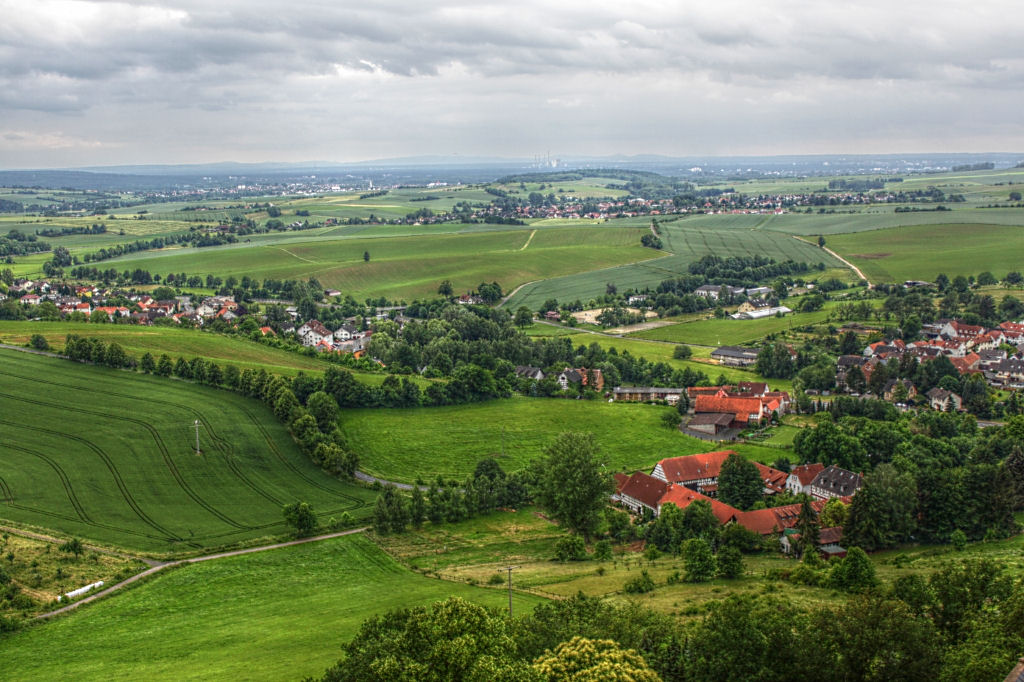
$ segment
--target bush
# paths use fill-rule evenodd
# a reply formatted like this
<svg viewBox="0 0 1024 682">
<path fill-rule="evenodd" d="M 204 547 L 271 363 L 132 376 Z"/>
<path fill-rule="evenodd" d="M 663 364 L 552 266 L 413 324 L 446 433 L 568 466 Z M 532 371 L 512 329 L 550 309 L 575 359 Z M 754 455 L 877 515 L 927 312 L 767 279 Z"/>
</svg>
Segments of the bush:
<svg viewBox="0 0 1024 682">
<path fill-rule="evenodd" d="M 731 579 L 739 578 L 744 572 L 744 564 L 742 555 L 739 550 L 734 547 L 721 547 L 716 558 L 717 568 L 717 574 L 721 577 Z"/>
<path fill-rule="evenodd" d="M 689 345 L 682 344 L 678 344 L 673 350 L 673 359 L 682 359 L 684 360 L 690 358 L 692 355 L 692 350 Z"/>
<path fill-rule="evenodd" d="M 36 350 L 45 351 L 50 350 L 50 347 L 45 337 L 40 334 L 32 334 L 29 341 L 29 345 Z"/>
<path fill-rule="evenodd" d="M 610 540 L 605 539 L 599 541 L 595 544 L 593 558 L 598 561 L 607 561 L 611 560 L 613 556 L 612 551 L 612 545 Z"/>
<path fill-rule="evenodd" d="M 950 541 L 956 551 L 960 552 L 965 549 L 967 542 L 967 537 L 963 530 L 957 528 L 950 536 Z"/>
<path fill-rule="evenodd" d="M 633 594 L 643 594 L 654 590 L 655 586 L 653 579 L 649 575 L 646 569 L 642 569 L 641 575 L 626 582 L 623 589 L 626 593 Z"/>
<path fill-rule="evenodd" d="M 555 558 L 559 561 L 580 561 L 587 558 L 584 540 L 579 535 L 570 535 L 559 540 L 555 548 Z"/>
<path fill-rule="evenodd" d="M 495 574 L 491 576 L 488 580 L 488 584 L 493 585 L 500 585 L 505 582 L 505 578 L 499 573 L 495 573 Z"/>
</svg>

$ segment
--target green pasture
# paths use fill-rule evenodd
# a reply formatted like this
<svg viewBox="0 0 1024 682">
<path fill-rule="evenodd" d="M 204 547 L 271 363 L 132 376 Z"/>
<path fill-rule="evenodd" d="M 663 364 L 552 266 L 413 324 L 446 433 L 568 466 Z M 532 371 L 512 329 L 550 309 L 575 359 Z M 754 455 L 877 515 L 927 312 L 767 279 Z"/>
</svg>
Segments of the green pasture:
<svg viewBox="0 0 1024 682">
<path fill-rule="evenodd" d="M 828 301 L 821 310 L 808 313 L 790 313 L 781 318 L 773 317 L 751 320 L 737 320 L 729 318 L 711 318 L 670 325 L 633 333 L 629 336 L 644 339 L 711 346 L 751 344 L 763 340 L 766 336 L 828 321 L 839 303 L 835 301 Z M 797 305 L 794 301 L 789 305 Z"/>
<path fill-rule="evenodd" d="M 273 414 L 258 402 L 227 392 L 174 380 L 9 351 L 0 351 L 0 468 L 2 495 L 0 517 L 18 524 L 44 528 L 98 542 L 156 553 L 195 551 L 282 534 L 286 530 L 280 513 L 284 503 L 308 501 L 326 519 L 347 511 L 357 519 L 369 514 L 373 492 L 323 474 L 301 453 Z M 194 452 L 194 421 L 198 420 L 201 454 Z"/>
<path fill-rule="evenodd" d="M 256 246 L 149 253 L 108 261 L 115 268 L 141 268 L 158 273 L 179 272 L 283 279 L 316 277 L 322 284 L 361 298 L 369 296 L 397 299 L 435 295 L 438 284 L 445 279 L 451 280 L 457 293 L 470 290 L 482 282 L 498 281 L 507 290 L 527 281 L 637 260 L 650 252 L 639 245 L 639 229 L 583 228 L 535 229 L 465 234 L 438 234 L 413 237 L 391 237 L 292 242 L 282 246 Z M 370 252 L 370 262 L 364 262 L 363 252 Z"/>
<path fill-rule="evenodd" d="M 871 281 L 900 282 L 909 279 L 932 281 L 942 271 L 950 277 L 958 275 L 974 275 L 989 270 L 999 279 L 1012 270 L 1021 270 L 1021 254 L 1024 249 L 1024 211 L 1020 227 L 985 224 L 956 224 L 907 227 L 874 232 L 831 236 L 828 245 L 860 268 Z"/>
<path fill-rule="evenodd" d="M 518 470 L 542 454 L 544 449 L 562 431 L 594 432 L 602 449 L 602 458 L 610 471 L 650 470 L 662 458 L 731 448 L 750 458 L 771 461 L 786 454 L 777 450 L 742 444 L 711 444 L 662 425 L 662 415 L 673 408 L 653 405 L 560 399 L 514 397 L 480 404 L 401 410 L 362 409 L 342 411 L 341 424 L 351 446 L 360 456 L 360 468 L 368 473 L 389 480 L 412 482 L 419 478 L 428 481 L 440 475 L 447 479 L 463 480 L 483 457 L 494 457 L 507 471 Z"/>
<path fill-rule="evenodd" d="M 342 646 L 355 635 L 363 620 L 388 610 L 427 604 L 456 595 L 493 608 L 508 608 L 507 592 L 428 578 L 404 568 L 363 536 L 354 535 L 287 548 L 216 560 L 170 570 L 147 583 L 88 606 L 67 616 L 0 639 L 0 668 L 8 680 L 160 680 L 205 679 L 266 680 L 300 679 L 320 675 L 340 658 Z M 516 592 L 513 605 L 517 614 L 525 614 L 542 599 Z"/>
<path fill-rule="evenodd" d="M 621 291 L 656 287 L 661 281 L 686 274 L 688 265 L 706 255 L 731 256 L 765 256 L 780 261 L 790 259 L 816 264 L 823 261 L 828 267 L 842 267 L 840 263 L 816 246 L 780 233 L 733 224 L 714 225 L 693 223 L 684 220 L 664 223 L 661 230 L 665 251 L 643 250 L 647 258 L 638 262 L 601 269 L 593 268 L 585 272 L 563 276 L 553 276 L 525 286 L 506 304 L 511 310 L 523 305 L 537 311 L 547 299 L 554 298 L 562 302 L 583 301 L 604 294 L 607 284 L 612 283 Z M 768 216 L 729 216 L 743 218 L 764 218 Z"/>
</svg>

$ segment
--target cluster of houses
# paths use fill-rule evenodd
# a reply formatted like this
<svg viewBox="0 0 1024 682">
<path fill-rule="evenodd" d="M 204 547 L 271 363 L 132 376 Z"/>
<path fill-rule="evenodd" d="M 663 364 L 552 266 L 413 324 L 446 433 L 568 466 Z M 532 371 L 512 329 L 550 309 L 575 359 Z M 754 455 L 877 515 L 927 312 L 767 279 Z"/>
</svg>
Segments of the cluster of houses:
<svg viewBox="0 0 1024 682">
<path fill-rule="evenodd" d="M 758 425 L 771 418 L 773 414 L 782 415 L 788 411 L 791 401 L 787 391 L 773 391 L 765 382 L 740 382 L 736 385 L 678 388 L 644 387 L 615 387 L 611 393 L 613 400 L 624 402 L 640 402 L 663 401 L 670 405 L 676 405 L 686 395 L 693 416 L 685 427 L 699 435 L 717 436 L 731 430 L 736 432 Z"/>
<path fill-rule="evenodd" d="M 706 501 L 721 525 L 735 523 L 762 536 L 780 535 L 780 546 L 785 551 L 791 551 L 795 539 L 791 531 L 798 521 L 801 504 L 796 504 L 746 511 L 739 510 L 717 499 L 718 481 L 722 466 L 733 452 L 726 450 L 664 459 L 658 462 L 651 473 L 616 474 L 616 489 L 611 499 L 635 514 L 649 513 L 657 517 L 668 503 L 684 510 L 696 501 Z M 863 479 L 861 474 L 818 463 L 796 466 L 788 473 L 755 462 L 762 478 L 764 495 L 769 496 L 785 492 L 808 495 L 813 499 L 812 508 L 819 514 L 829 499 L 838 498 L 847 504 L 861 487 Z M 842 536 L 842 528 L 823 528 L 819 541 L 819 550 L 826 556 L 844 556 L 845 552 L 839 544 Z"/>
<path fill-rule="evenodd" d="M 337 352 L 350 353 L 357 358 L 363 357 L 373 332 L 369 330 L 363 331 L 354 326 L 351 321 L 347 321 L 335 330 L 330 330 L 318 320 L 314 319 L 306 322 L 296 329 L 292 326 L 287 327 L 283 330 L 287 333 L 294 332 L 304 346 L 311 347 L 321 352 Z"/>
<path fill-rule="evenodd" d="M 982 374 L 989 385 L 999 388 L 1024 389 L 1024 323 L 1004 322 L 992 329 L 946 319 L 922 326 L 923 340 L 906 343 L 901 339 L 879 341 L 866 346 L 861 355 L 843 355 L 837 359 L 837 385 L 844 389 L 848 388 L 848 375 L 854 367 L 858 368 L 867 382 L 877 366 L 900 361 L 909 356 L 919 363 L 945 356 L 960 374 Z M 946 390 L 935 388 L 927 392 L 928 401 L 933 408 L 945 411 L 962 407 L 960 396 Z M 892 380 L 886 384 L 882 398 L 892 401 L 898 398 L 912 399 L 917 396 L 916 388 L 908 380 Z"/>
<path fill-rule="evenodd" d="M 155 300 L 149 295 L 85 285 L 74 286 L 73 293 L 60 293 L 50 282 L 16 279 L 8 293 L 27 306 L 36 306 L 46 302 L 52 302 L 62 316 L 70 316 L 77 313 L 91 319 L 93 315 L 104 314 L 112 321 L 122 318 L 130 318 L 135 324 L 150 325 L 157 319 L 167 317 L 179 323 L 184 319 L 199 325 L 214 319 L 234 320 L 247 312 L 230 296 L 211 296 L 203 299 L 199 305 L 194 305 L 190 296 L 181 296 L 168 300 Z M 107 304 L 114 299 L 118 301 L 128 300 L 132 306 Z M 8 297 L 0 293 L 0 302 Z"/>
</svg>

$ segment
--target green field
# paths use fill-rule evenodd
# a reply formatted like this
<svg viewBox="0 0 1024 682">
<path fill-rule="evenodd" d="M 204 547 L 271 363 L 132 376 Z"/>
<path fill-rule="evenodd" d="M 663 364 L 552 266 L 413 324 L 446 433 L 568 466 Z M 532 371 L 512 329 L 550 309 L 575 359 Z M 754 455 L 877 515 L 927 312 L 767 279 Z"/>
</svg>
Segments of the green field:
<svg viewBox="0 0 1024 682">
<path fill-rule="evenodd" d="M 632 288 L 656 287 L 661 281 L 686 274 L 688 265 L 707 255 L 728 256 L 765 256 L 781 262 L 788 259 L 816 264 L 823 261 L 829 268 L 843 267 L 841 263 L 816 246 L 781 233 L 755 228 L 758 223 L 772 216 L 711 216 L 707 222 L 690 219 L 662 223 L 661 232 L 665 247 L 660 258 L 657 251 L 645 249 L 648 260 L 601 269 L 595 267 L 586 272 L 564 276 L 551 275 L 542 281 L 526 285 L 505 304 L 511 309 L 524 305 L 537 311 L 547 299 L 554 298 L 561 302 L 583 301 L 604 294 L 607 283 L 614 283 L 620 291 Z"/>
<path fill-rule="evenodd" d="M 175 569 L 147 583 L 70 615 L 0 639 L 0 667 L 6 680 L 174 680 L 193 679 L 280 680 L 319 675 L 340 658 L 341 646 L 355 634 L 364 619 L 386 610 L 430 603 L 454 594 L 494 608 L 507 607 L 507 593 L 501 589 L 487 589 L 420 576 L 405 569 L 362 536 L 349 536 L 310 544 L 206 562 Z M 516 593 L 513 606 L 518 614 L 526 613 L 540 598 Z"/>
<path fill-rule="evenodd" d="M 723 449 L 733 449 L 753 459 L 772 461 L 787 454 L 778 450 L 743 444 L 714 444 L 690 437 L 661 425 L 662 414 L 675 408 L 637 404 L 574 400 L 516 397 L 479 404 L 408 410 L 344 410 L 342 417 L 342 427 L 352 447 L 360 456 L 360 470 L 390 480 L 413 482 L 418 476 L 427 481 L 440 475 L 447 479 L 462 480 L 472 472 L 479 460 L 492 455 L 506 471 L 518 470 L 542 454 L 544 449 L 562 431 L 593 432 L 602 448 L 602 458 L 610 471 L 649 470 L 662 458 Z"/>
<path fill-rule="evenodd" d="M 1022 269 L 1020 254 L 1024 248 L 1024 212 L 1021 212 L 1021 227 L 980 224 L 957 224 L 908 227 L 880 231 L 832 236 L 828 240 L 828 245 L 860 268 L 871 281 L 900 282 L 909 279 L 932 281 L 942 271 L 950 277 L 958 275 L 975 275 L 988 270 L 1001 279 L 1008 271 Z"/>
<path fill-rule="evenodd" d="M 148 252 L 110 261 L 112 268 L 142 268 L 155 273 L 184 272 L 191 274 L 215 273 L 220 277 L 249 275 L 257 278 L 292 279 L 317 278 L 324 286 L 336 288 L 359 299 L 367 296 L 406 299 L 436 295 L 437 285 L 446 278 L 452 281 L 456 292 L 468 291 L 483 282 L 497 281 L 508 290 L 527 281 L 640 260 L 651 253 L 639 245 L 641 228 L 588 227 L 584 228 L 521 228 L 513 230 L 482 232 L 424 234 L 420 236 L 360 237 L 282 242 L 280 246 L 256 245 Z M 364 262 L 363 252 L 368 252 L 372 260 Z"/>
<path fill-rule="evenodd" d="M 698 320 L 660 327 L 634 333 L 630 336 L 645 339 L 712 346 L 749 344 L 762 340 L 765 336 L 812 324 L 818 324 L 828 320 L 836 304 L 828 301 L 822 309 L 811 313 L 796 313 L 788 314 L 781 318 L 772 317 L 753 320 L 735 320 L 730 318 Z"/>
<path fill-rule="evenodd" d="M 281 505 L 300 500 L 309 502 L 325 520 L 346 511 L 358 519 L 369 514 L 373 491 L 323 475 L 300 451 L 271 412 L 258 402 L 227 392 L 177 381 L 9 351 L 0 351 L 0 460 L 1 517 L 17 524 L 41 527 L 102 543 L 160 553 L 195 551 L 284 533 Z M 193 422 L 199 419 L 201 455 L 195 455 Z"/>
</svg>

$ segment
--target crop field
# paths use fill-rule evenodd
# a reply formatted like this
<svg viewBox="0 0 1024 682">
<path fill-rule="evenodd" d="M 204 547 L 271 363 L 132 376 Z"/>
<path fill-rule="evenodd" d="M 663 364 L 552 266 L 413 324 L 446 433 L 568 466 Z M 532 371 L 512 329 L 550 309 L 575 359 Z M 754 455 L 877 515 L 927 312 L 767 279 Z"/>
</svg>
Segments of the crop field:
<svg viewBox="0 0 1024 682">
<path fill-rule="evenodd" d="M 284 503 L 308 501 L 325 520 L 346 511 L 357 518 L 368 515 L 373 492 L 323 474 L 300 452 L 274 416 L 261 404 L 231 393 L 176 381 L 8 351 L 0 351 L 0 485 L 0 516 L 19 524 L 48 528 L 102 543 L 161 553 L 201 550 L 279 534 L 285 530 L 281 510 Z M 194 421 L 199 420 L 201 455 L 194 453 Z"/>
<path fill-rule="evenodd" d="M 507 608 L 507 592 L 428 578 L 405 569 L 365 537 L 353 535 L 287 548 L 211 561 L 174 569 L 145 584 L 86 607 L 70 615 L 9 636 L 0 643 L 0 666 L 7 680 L 53 680 L 57 669 L 61 678 L 79 680 L 171 680 L 196 679 L 279 680 L 319 676 L 339 659 L 342 645 L 356 633 L 363 620 L 387 610 L 429 604 L 456 595 L 493 608 Z M 516 592 L 513 606 L 517 614 L 524 614 L 543 599 Z"/>
<path fill-rule="evenodd" d="M 790 313 L 781 318 L 772 317 L 754 320 L 708 319 L 665 326 L 634 333 L 632 337 L 654 340 L 710 346 L 737 345 L 756 342 L 770 335 L 809 325 L 818 324 L 828 321 L 836 302 L 827 302 L 822 309 L 809 313 Z"/>
<path fill-rule="evenodd" d="M 662 224 L 662 238 L 665 243 L 665 252 L 644 249 L 649 258 L 639 262 L 564 276 L 555 276 L 525 286 L 506 304 L 511 310 L 523 305 L 537 311 L 546 299 L 555 298 L 561 302 L 584 301 L 604 293 L 607 283 L 614 283 L 621 292 L 630 288 L 654 287 L 663 280 L 686 274 L 688 265 L 706 255 L 731 256 L 766 256 L 781 261 L 789 259 L 813 263 L 823 262 L 830 267 L 843 267 L 840 263 L 816 246 L 777 232 L 752 229 L 748 226 L 726 224 L 719 228 L 706 224 L 692 224 L 687 220 Z M 764 218 L 767 216 L 729 216 L 743 218 Z"/>
<path fill-rule="evenodd" d="M 903 281 L 909 279 L 932 281 L 942 271 L 950 277 L 958 275 L 975 275 L 988 270 L 1000 279 L 1009 271 L 1022 269 L 1021 254 L 1024 250 L 1024 225 L 1018 227 L 972 224 L 909 227 L 876 232 L 833 236 L 829 241 L 829 246 L 862 269 L 866 276 L 873 281 Z"/>
<path fill-rule="evenodd" d="M 529 228 L 481 233 L 293 242 L 279 246 L 260 246 L 160 252 L 107 261 L 115 268 L 142 268 L 156 273 L 178 272 L 275 278 L 279 279 L 316 277 L 324 286 L 336 288 L 357 298 L 384 296 L 394 299 L 436 295 L 437 286 L 443 279 L 450 279 L 457 293 L 468 290 L 483 282 L 498 281 L 506 290 L 531 280 L 641 259 L 651 251 L 639 246 L 639 229 L 585 228 L 534 229 Z M 370 252 L 370 262 L 364 262 L 363 252 Z"/>
<path fill-rule="evenodd" d="M 493 456 L 506 471 L 518 470 L 542 454 L 545 447 L 562 431 L 593 432 L 602 448 L 602 457 L 610 471 L 649 470 L 661 458 L 731 448 L 750 458 L 771 461 L 788 453 L 758 446 L 708 443 L 665 427 L 661 421 L 663 413 L 674 408 L 628 403 L 516 397 L 479 404 L 408 410 L 388 410 L 366 409 L 342 411 L 341 425 L 352 447 L 360 456 L 360 469 L 390 481 L 414 482 L 417 476 L 428 482 L 440 475 L 447 479 L 462 480 L 472 472 L 479 460 Z"/>
</svg>

